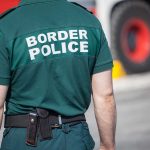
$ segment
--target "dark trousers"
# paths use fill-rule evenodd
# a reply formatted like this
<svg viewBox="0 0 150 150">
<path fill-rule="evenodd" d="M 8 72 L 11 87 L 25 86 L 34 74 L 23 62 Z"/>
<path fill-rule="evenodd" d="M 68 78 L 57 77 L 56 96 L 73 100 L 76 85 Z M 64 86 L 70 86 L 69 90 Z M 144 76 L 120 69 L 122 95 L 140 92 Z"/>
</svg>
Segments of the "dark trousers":
<svg viewBox="0 0 150 150">
<path fill-rule="evenodd" d="M 61 127 L 63 128 L 56 128 L 52 130 L 53 137 L 51 140 L 41 141 L 39 136 L 39 139 L 38 137 L 37 147 L 32 147 L 25 144 L 26 136 L 26 129 L 24 128 L 9 128 L 5 129 L 4 134 L 3 132 L 3 137 L 1 146 L 1 150 L 93 150 L 95 145 L 95 144 L 92 137 L 91 137 L 88 126 L 86 122 L 79 122 L 81 123 L 72 126 L 71 124 L 65 124 Z"/>
</svg>

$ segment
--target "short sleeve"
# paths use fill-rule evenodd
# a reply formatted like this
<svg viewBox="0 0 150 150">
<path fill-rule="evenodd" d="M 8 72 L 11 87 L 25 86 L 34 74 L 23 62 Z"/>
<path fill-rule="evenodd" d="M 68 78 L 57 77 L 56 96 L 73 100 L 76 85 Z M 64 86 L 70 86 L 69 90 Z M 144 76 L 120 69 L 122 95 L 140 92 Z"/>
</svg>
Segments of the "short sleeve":
<svg viewBox="0 0 150 150">
<path fill-rule="evenodd" d="M 113 65 L 113 61 L 109 46 L 108 47 L 108 43 L 105 35 L 103 29 L 101 29 L 100 36 L 100 46 L 99 50 L 97 54 L 96 61 L 93 71 L 93 74 L 105 71 L 111 69 L 112 69 Z"/>
<path fill-rule="evenodd" d="M 10 79 L 10 70 L 9 59 L 8 52 L 5 46 L 4 37 L 2 33 L 0 31 L 0 85 L 9 85 Z"/>
</svg>

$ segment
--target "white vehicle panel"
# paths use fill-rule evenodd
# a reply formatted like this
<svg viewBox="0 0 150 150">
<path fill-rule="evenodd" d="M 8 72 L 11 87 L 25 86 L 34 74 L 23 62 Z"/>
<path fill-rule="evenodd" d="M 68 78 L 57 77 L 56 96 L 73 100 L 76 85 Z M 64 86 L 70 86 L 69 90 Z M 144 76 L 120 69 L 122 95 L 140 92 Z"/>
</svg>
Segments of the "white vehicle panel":
<svg viewBox="0 0 150 150">
<path fill-rule="evenodd" d="M 112 9 L 118 2 L 125 1 L 123 0 L 104 0 L 106 1 L 102 0 L 97 0 L 96 3 L 97 3 L 96 8 L 97 6 L 96 10 L 97 8 L 97 16 L 99 19 L 102 25 L 104 30 L 109 43 L 110 45 L 110 23 L 111 25 L 110 18 Z"/>
</svg>

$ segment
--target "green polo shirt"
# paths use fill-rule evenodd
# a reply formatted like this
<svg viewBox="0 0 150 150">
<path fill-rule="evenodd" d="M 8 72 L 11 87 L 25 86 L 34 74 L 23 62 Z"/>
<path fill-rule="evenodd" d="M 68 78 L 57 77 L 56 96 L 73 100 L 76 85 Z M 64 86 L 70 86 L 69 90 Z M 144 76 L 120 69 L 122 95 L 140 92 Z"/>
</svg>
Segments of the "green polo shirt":
<svg viewBox="0 0 150 150">
<path fill-rule="evenodd" d="M 0 17 L 0 85 L 9 85 L 9 89 L 6 101 L 6 114 L 12 115 L 15 114 L 24 114 L 28 113 L 37 107 L 53 110 L 63 115 L 70 116 L 82 114 L 88 109 L 91 99 L 91 95 L 92 91 L 91 84 L 92 75 L 112 68 L 113 64 L 109 48 L 103 30 L 99 21 L 90 13 L 81 7 L 66 1 L 67 0 L 23 0 L 18 7 L 11 10 Z"/>
</svg>

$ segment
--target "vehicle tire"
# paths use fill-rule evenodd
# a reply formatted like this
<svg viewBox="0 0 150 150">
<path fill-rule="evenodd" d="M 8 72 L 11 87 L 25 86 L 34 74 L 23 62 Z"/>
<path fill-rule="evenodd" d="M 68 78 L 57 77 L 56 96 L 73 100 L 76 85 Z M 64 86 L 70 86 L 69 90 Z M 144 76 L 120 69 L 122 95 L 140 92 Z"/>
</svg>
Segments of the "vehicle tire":
<svg viewBox="0 0 150 150">
<path fill-rule="evenodd" d="M 111 32 L 112 36 L 111 41 L 111 45 L 113 50 L 116 51 L 117 55 L 121 61 L 127 73 L 136 73 L 145 72 L 150 70 L 150 7 L 146 2 L 140 1 L 125 1 L 119 5 L 115 8 L 112 14 L 111 25 Z"/>
</svg>

